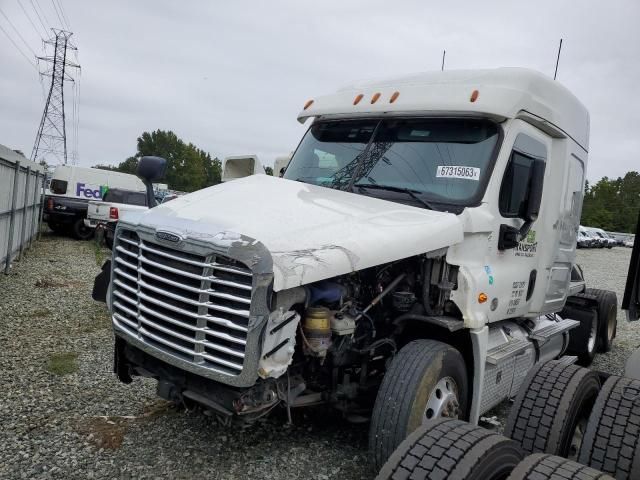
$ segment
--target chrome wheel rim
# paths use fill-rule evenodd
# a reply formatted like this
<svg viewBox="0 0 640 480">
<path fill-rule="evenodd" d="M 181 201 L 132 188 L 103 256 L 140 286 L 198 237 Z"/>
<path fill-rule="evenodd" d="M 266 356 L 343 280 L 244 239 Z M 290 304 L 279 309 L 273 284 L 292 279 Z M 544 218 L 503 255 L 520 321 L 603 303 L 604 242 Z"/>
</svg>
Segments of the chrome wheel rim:
<svg viewBox="0 0 640 480">
<path fill-rule="evenodd" d="M 587 348 L 589 353 L 593 352 L 595 348 L 597 338 L 598 320 L 598 316 L 594 314 L 593 319 L 591 324 L 591 328 L 589 336 Z"/>
<path fill-rule="evenodd" d="M 610 344 L 613 341 L 615 333 L 616 325 L 617 321 L 615 309 L 611 308 L 609 312 L 608 318 L 607 321 L 607 337 Z"/>
<path fill-rule="evenodd" d="M 433 419 L 442 417 L 451 418 L 459 418 L 459 407 L 458 386 L 454 379 L 450 377 L 444 377 L 437 382 L 430 395 L 426 405 L 423 417 L 423 423 Z"/>
<path fill-rule="evenodd" d="M 570 447 L 568 453 L 568 460 L 577 461 L 580 450 L 583 440 L 587 425 L 587 417 L 582 417 L 578 422 L 574 431 L 571 441 Z"/>
</svg>

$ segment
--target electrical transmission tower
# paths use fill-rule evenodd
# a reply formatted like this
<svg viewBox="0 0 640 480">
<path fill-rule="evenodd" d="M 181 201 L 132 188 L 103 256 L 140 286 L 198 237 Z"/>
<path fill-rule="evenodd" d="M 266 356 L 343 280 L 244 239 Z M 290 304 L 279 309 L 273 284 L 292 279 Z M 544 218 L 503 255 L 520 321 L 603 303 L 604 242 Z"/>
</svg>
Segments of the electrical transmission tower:
<svg viewBox="0 0 640 480">
<path fill-rule="evenodd" d="M 51 65 L 51 68 L 40 74 L 52 78 L 44 110 L 30 159 L 37 162 L 54 156 L 58 163 L 67 163 L 67 141 L 65 119 L 64 88 L 65 81 L 74 82 L 73 78 L 69 73 L 68 68 L 81 68 L 79 65 L 68 60 L 68 50 L 78 50 L 69 40 L 73 33 L 64 30 L 52 29 L 56 36 L 44 42 L 55 48 L 52 56 L 36 58 Z M 49 160 L 49 164 L 54 163 Z"/>
</svg>

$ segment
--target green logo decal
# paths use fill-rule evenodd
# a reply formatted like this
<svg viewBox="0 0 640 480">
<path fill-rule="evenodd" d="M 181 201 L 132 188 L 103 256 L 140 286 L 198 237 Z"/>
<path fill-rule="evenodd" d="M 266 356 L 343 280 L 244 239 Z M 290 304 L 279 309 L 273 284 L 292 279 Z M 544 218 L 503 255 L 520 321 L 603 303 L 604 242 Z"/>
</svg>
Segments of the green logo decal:
<svg viewBox="0 0 640 480">
<path fill-rule="evenodd" d="M 536 232 L 533 230 L 529 230 L 528 234 L 527 232 L 526 241 L 528 243 L 535 243 L 536 239 Z"/>
</svg>

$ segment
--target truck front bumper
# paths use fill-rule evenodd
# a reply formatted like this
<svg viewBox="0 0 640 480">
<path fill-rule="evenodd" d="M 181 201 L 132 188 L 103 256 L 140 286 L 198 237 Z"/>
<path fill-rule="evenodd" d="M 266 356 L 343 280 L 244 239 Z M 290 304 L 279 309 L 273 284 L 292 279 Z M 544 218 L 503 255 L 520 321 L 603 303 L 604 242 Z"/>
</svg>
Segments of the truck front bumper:
<svg viewBox="0 0 640 480">
<path fill-rule="evenodd" d="M 228 386 L 212 380 L 207 379 L 176 367 L 157 358 L 133 346 L 126 340 L 116 335 L 115 342 L 113 371 L 123 383 L 131 383 L 133 376 L 142 376 L 158 380 L 157 391 L 158 395 L 164 399 L 176 402 L 181 402 L 186 398 L 196 399 L 196 401 L 226 416 L 235 414 L 234 401 L 240 397 L 244 390 Z"/>
</svg>

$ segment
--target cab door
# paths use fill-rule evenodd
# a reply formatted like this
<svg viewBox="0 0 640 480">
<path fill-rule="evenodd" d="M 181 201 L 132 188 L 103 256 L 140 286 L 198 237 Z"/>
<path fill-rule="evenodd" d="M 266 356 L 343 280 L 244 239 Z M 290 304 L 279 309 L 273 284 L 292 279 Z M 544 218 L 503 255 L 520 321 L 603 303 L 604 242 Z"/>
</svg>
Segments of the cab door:
<svg viewBox="0 0 640 480">
<path fill-rule="evenodd" d="M 497 200 L 494 204 L 494 213 L 496 220 L 492 234 L 493 248 L 488 249 L 486 259 L 486 269 L 490 285 L 495 285 L 491 292 L 496 297 L 495 308 L 489 313 L 489 321 L 493 321 L 524 316 L 529 313 L 533 295 L 547 284 L 548 267 L 549 261 L 547 254 L 558 232 L 553 230 L 553 225 L 557 223 L 559 209 L 555 206 L 558 202 L 556 188 L 545 187 L 542 194 L 540 217 L 529 225 L 523 237 L 514 244 L 505 242 L 507 231 L 519 231 L 525 222 L 523 215 L 530 198 L 534 162 L 541 161 L 546 164 L 545 178 L 549 178 L 554 172 L 554 162 L 548 162 L 551 145 L 551 141 L 531 126 L 522 122 L 515 122 L 508 138 L 512 143 L 511 150 L 503 168 L 503 174 L 499 181 Z"/>
<path fill-rule="evenodd" d="M 627 317 L 629 321 L 636 321 L 639 319 L 640 305 L 640 222 L 640 211 L 639 213 L 638 224 L 636 228 L 636 232 L 634 244 L 632 251 L 625 289 L 622 302 L 622 309 L 627 310 Z"/>
</svg>

